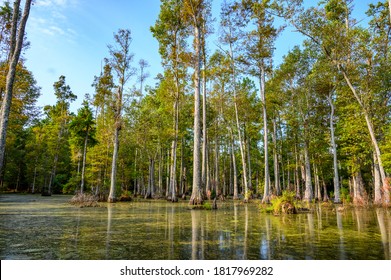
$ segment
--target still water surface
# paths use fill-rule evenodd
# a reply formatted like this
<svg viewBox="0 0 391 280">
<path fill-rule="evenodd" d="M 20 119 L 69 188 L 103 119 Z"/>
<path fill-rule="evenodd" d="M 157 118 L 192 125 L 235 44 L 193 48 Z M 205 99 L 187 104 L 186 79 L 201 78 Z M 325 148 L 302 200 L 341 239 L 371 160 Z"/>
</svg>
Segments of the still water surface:
<svg viewBox="0 0 391 280">
<path fill-rule="evenodd" d="M 218 211 L 196 210 L 189 210 L 186 201 L 174 204 L 163 201 L 158 201 L 105 204 L 98 208 L 77 208 L 67 203 L 69 196 L 42 197 L 37 195 L 8 195 L 0 195 L 0 259 L 235 259 L 391 259 L 391 211 L 382 209 L 351 209 L 340 212 L 318 207 L 316 211 L 306 214 L 276 216 L 261 213 L 255 204 L 243 205 L 237 202 L 220 202 Z"/>
</svg>

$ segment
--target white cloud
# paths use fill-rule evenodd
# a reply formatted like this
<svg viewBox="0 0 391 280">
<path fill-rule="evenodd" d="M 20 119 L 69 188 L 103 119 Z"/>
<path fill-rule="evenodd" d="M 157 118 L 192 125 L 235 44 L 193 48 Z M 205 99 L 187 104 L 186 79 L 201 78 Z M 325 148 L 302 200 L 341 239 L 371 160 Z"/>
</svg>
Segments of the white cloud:
<svg viewBox="0 0 391 280">
<path fill-rule="evenodd" d="M 54 36 L 56 34 L 49 28 L 44 28 L 39 31 L 43 34 L 45 34 L 50 36 Z"/>
<path fill-rule="evenodd" d="M 78 34 L 72 27 L 72 23 L 68 17 L 72 18 L 72 14 L 79 0 L 37 0 L 36 5 L 31 16 L 30 29 L 34 34 L 44 40 L 49 39 L 44 37 L 51 37 L 50 41 L 57 40 L 74 42 Z"/>
<path fill-rule="evenodd" d="M 55 10 L 54 11 L 53 10 L 51 14 L 52 16 L 52 17 L 58 20 L 66 20 L 67 18 L 62 12 Z"/>
<path fill-rule="evenodd" d="M 77 5 L 78 1 L 79 0 L 37 0 L 35 5 L 39 7 L 39 6 L 44 7 L 66 7 L 73 6 Z"/>
<path fill-rule="evenodd" d="M 65 35 L 65 31 L 59 27 L 57 26 L 52 26 L 49 28 L 54 34 L 59 35 Z"/>
</svg>

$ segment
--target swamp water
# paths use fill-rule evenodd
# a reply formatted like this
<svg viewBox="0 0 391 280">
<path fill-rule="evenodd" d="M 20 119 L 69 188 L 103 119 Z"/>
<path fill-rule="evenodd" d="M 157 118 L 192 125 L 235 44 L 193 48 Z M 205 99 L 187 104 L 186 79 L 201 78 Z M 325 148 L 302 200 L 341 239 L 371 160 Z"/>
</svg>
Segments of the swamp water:
<svg viewBox="0 0 391 280">
<path fill-rule="evenodd" d="M 198 210 L 189 210 L 186 201 L 175 204 L 164 201 L 155 201 L 108 204 L 102 203 L 103 207 L 93 208 L 77 208 L 67 203 L 71 196 L 60 196 L 44 197 L 37 195 L 24 195 L 2 194 L 0 198 L 0 259 L 166 259 L 366 259 L 391 259 L 391 211 L 383 209 L 351 209 L 340 212 L 318 207 L 316 211 L 306 214 L 274 216 L 260 212 L 256 204 L 243 205 L 238 202 L 218 202 L 218 211 Z"/>
</svg>

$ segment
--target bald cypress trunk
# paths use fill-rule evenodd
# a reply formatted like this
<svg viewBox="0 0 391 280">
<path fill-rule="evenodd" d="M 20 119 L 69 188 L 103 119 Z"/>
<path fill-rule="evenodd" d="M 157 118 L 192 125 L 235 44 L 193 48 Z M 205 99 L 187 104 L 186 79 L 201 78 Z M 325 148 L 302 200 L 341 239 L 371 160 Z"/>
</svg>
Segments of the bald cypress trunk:
<svg viewBox="0 0 391 280">
<path fill-rule="evenodd" d="M 203 83 L 202 108 L 202 140 L 203 138 L 202 147 L 202 171 L 201 169 L 202 175 L 202 186 L 206 191 L 207 187 L 206 189 L 207 163 L 208 159 L 207 154 L 207 126 L 206 121 L 207 123 L 206 114 L 207 109 L 206 106 L 206 53 L 205 44 L 205 40 L 204 38 L 202 46 L 203 52 L 202 58 L 203 56 L 203 64 L 204 68 L 203 73 L 203 80 L 202 78 Z"/>
<path fill-rule="evenodd" d="M 366 204 L 366 196 L 367 198 L 366 192 L 364 187 L 364 183 L 362 177 L 361 170 L 359 170 L 353 174 L 353 203 L 357 205 L 361 205 Z"/>
<path fill-rule="evenodd" d="M 265 71 L 264 67 L 261 68 L 260 87 L 260 91 L 262 106 L 263 114 L 263 118 L 264 140 L 264 172 L 265 178 L 264 189 L 264 193 L 262 201 L 264 203 L 269 203 L 270 201 L 270 197 L 271 193 L 270 188 L 270 176 L 269 169 L 268 148 L 268 135 L 267 118 L 267 114 L 265 88 Z"/>
<path fill-rule="evenodd" d="M 297 146 L 295 143 L 295 164 L 294 177 L 294 181 L 296 193 L 296 197 L 297 199 L 301 199 L 300 181 L 299 172 L 299 158 L 297 150 Z"/>
<path fill-rule="evenodd" d="M 0 113 L 0 173 L 3 168 L 7 131 L 10 111 L 12 101 L 13 89 L 16 73 L 16 68 L 19 61 L 20 56 L 23 45 L 26 24 L 29 16 L 32 0 L 26 0 L 24 10 L 19 26 L 18 27 L 18 23 L 20 4 L 21 0 L 15 0 L 14 5 L 12 22 L 11 31 L 11 41 L 9 57 L 9 67 L 8 72 L 6 78 L 6 87 L 1 106 Z"/>
<path fill-rule="evenodd" d="M 277 196 L 281 195 L 281 190 L 279 172 L 279 164 L 278 160 L 277 143 L 277 126 L 276 121 L 277 120 L 273 119 L 273 132 L 272 137 L 274 149 L 273 147 L 273 153 L 274 173 L 274 178 L 276 193 Z"/>
<path fill-rule="evenodd" d="M 117 119 L 114 132 L 114 145 L 113 150 L 112 165 L 111 174 L 110 191 L 108 199 L 108 202 L 116 202 L 116 181 L 117 167 L 117 163 L 119 147 L 119 136 L 120 128 L 119 119 L 117 116 Z"/>
<path fill-rule="evenodd" d="M 381 154 L 377 139 L 375 133 L 372 120 L 366 107 L 349 78 L 347 72 L 341 64 L 337 65 L 350 89 L 361 108 L 364 115 L 371 141 L 376 157 L 375 162 L 378 164 L 381 181 L 384 189 L 384 202 L 386 205 L 390 204 L 390 199 L 389 186 L 384 169 L 383 162 L 382 164 Z"/>
<path fill-rule="evenodd" d="M 331 109 L 330 122 L 331 144 L 331 145 L 333 156 L 333 163 L 334 175 L 333 179 L 334 185 L 334 201 L 335 203 L 339 203 L 341 202 L 340 197 L 340 187 L 338 170 L 337 155 L 337 148 L 335 140 L 334 123 L 334 117 L 335 107 L 331 95 L 328 96 L 328 101 L 330 105 Z"/>
<path fill-rule="evenodd" d="M 390 15 L 390 24 L 391 22 L 391 0 L 388 0 L 388 3 Z"/>
<path fill-rule="evenodd" d="M 203 202 L 202 189 L 201 166 L 201 133 L 200 110 L 200 74 L 201 56 L 200 52 L 201 44 L 200 46 L 201 40 L 200 28 L 196 18 L 194 20 L 194 33 L 195 43 L 194 41 L 195 49 L 195 61 L 194 84 L 194 137 L 193 160 L 193 178 L 192 193 L 189 204 L 192 205 L 201 205 Z"/>
<path fill-rule="evenodd" d="M 312 182 L 311 172 L 310 161 L 309 153 L 308 148 L 308 142 L 306 141 L 304 141 L 304 151 L 305 171 L 305 190 L 303 200 L 310 202 L 311 202 L 314 197 L 313 193 Z"/>
<path fill-rule="evenodd" d="M 373 168 L 374 182 L 374 204 L 379 205 L 382 203 L 381 188 L 381 183 L 379 167 L 378 163 L 376 161 L 376 156 L 377 155 L 373 154 L 374 160 Z"/>
<path fill-rule="evenodd" d="M 177 202 L 178 200 L 176 190 L 177 178 L 176 180 L 177 158 L 177 152 L 178 132 L 179 110 L 179 105 L 178 107 L 179 99 L 179 85 L 178 80 L 176 83 L 177 91 L 174 103 L 174 138 L 172 142 L 171 160 L 170 183 L 171 198 L 171 202 Z"/>
<path fill-rule="evenodd" d="M 237 103 L 236 77 L 236 69 L 232 43 L 229 44 L 230 49 L 231 65 L 232 70 L 233 88 L 234 99 L 235 117 L 236 125 L 238 133 L 239 146 L 241 155 L 242 167 L 243 181 L 245 198 L 245 202 L 249 201 L 247 197 L 248 193 L 248 189 L 247 170 L 247 166 L 245 149 L 244 147 L 245 145 L 241 131 L 241 126 L 240 126 L 238 110 Z"/>
<path fill-rule="evenodd" d="M 85 178 L 85 173 L 86 159 L 87 153 L 88 139 L 89 133 L 88 128 L 86 134 L 84 141 L 83 157 L 82 166 L 81 182 L 81 186 L 80 190 L 81 194 L 84 192 Z"/>
</svg>

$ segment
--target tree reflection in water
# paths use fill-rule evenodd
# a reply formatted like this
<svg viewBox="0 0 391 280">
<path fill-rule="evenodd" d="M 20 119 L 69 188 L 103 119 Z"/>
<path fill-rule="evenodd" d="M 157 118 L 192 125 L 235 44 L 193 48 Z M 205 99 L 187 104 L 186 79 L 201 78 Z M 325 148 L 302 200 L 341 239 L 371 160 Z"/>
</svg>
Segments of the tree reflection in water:
<svg viewBox="0 0 391 280">
<path fill-rule="evenodd" d="M 75 208 L 67 203 L 67 197 L 54 196 L 49 199 L 30 195 L 2 195 L 0 203 L 0 259 L 202 259 L 391 259 L 391 221 L 389 209 L 375 208 L 346 208 L 341 211 L 320 207 L 308 214 L 274 216 L 260 211 L 256 204 L 241 204 L 237 202 L 221 202 L 217 211 L 197 210 L 189 210 L 186 202 L 173 204 L 162 201 L 145 201 L 128 203 L 106 204 L 96 208 Z"/>
<path fill-rule="evenodd" d="M 391 259 L 391 218 L 390 213 L 378 208 L 377 210 L 376 208 L 376 214 L 380 232 L 381 234 L 381 238 L 384 249 L 385 260 L 386 259 Z"/>
<path fill-rule="evenodd" d="M 110 249 L 111 231 L 112 215 L 112 211 L 113 205 L 109 203 L 107 205 L 107 222 L 106 239 L 105 254 L 105 258 L 108 259 L 110 259 Z"/>
</svg>

